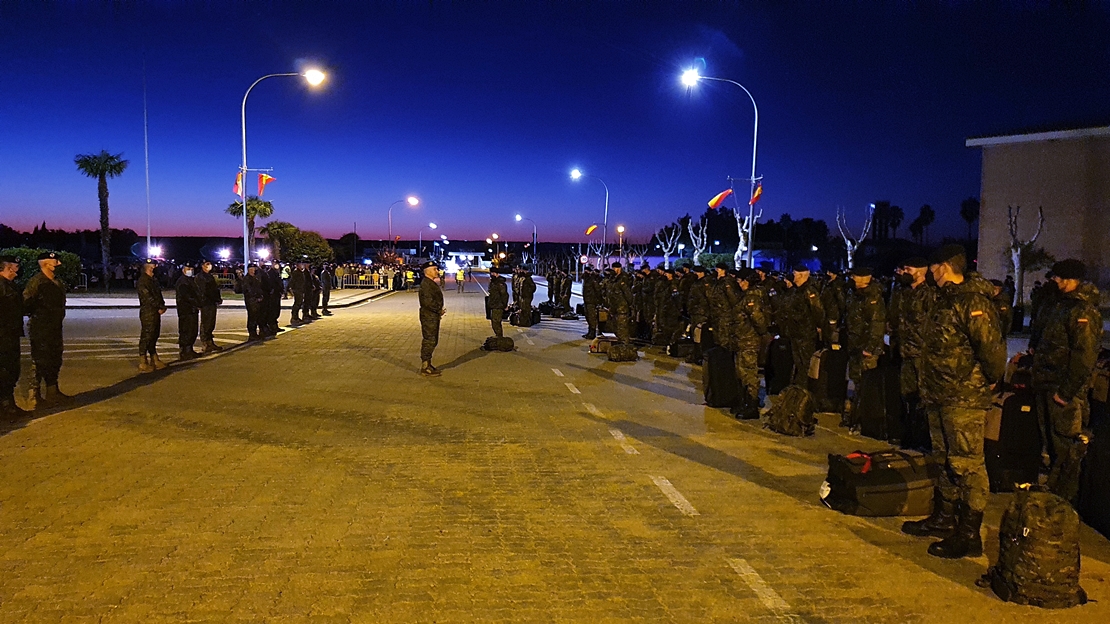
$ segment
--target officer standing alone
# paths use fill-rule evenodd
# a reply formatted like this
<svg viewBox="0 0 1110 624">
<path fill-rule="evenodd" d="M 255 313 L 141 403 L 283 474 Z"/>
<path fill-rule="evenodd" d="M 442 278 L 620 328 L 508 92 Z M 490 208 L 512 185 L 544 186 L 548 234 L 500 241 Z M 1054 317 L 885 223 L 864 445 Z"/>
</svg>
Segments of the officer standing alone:
<svg viewBox="0 0 1110 624">
<path fill-rule="evenodd" d="M 500 268 L 494 267 L 490 269 L 489 302 L 490 318 L 491 326 L 495 336 L 499 338 L 503 337 L 503 331 L 502 324 L 503 316 L 509 302 L 508 290 L 505 280 L 500 274 Z"/>
<path fill-rule="evenodd" d="M 32 378 L 28 399 L 30 408 L 57 405 L 71 398 L 58 390 L 58 378 L 63 358 L 63 323 L 65 315 L 66 295 L 65 285 L 56 277 L 55 272 L 62 263 L 56 252 L 43 252 L 38 257 L 40 272 L 30 278 L 23 292 L 24 311 L 30 318 L 29 326 L 32 363 Z"/>
<path fill-rule="evenodd" d="M 14 397 L 14 391 L 20 375 L 20 339 L 23 334 L 23 301 L 22 294 L 14 283 L 20 266 L 18 259 L 12 256 L 0 256 L 0 418 L 14 420 L 26 416 L 26 412 L 17 406 Z"/>
<path fill-rule="evenodd" d="M 446 314 L 442 291 L 435 280 L 439 271 L 436 262 L 430 261 L 424 263 L 421 267 L 424 277 L 421 281 L 419 289 L 419 318 L 421 327 L 422 339 L 420 352 L 421 364 L 420 374 L 424 376 L 440 376 L 440 371 L 433 366 L 431 361 L 438 342 L 441 317 Z"/>
<path fill-rule="evenodd" d="M 157 343 L 160 337 L 161 317 L 167 310 L 159 282 L 154 278 L 155 262 L 149 259 L 144 262 L 137 284 L 137 291 L 139 302 L 139 315 L 141 327 L 139 343 L 140 358 L 139 367 L 139 372 L 147 372 L 164 369 L 166 365 L 159 358 L 157 352 Z"/>
</svg>

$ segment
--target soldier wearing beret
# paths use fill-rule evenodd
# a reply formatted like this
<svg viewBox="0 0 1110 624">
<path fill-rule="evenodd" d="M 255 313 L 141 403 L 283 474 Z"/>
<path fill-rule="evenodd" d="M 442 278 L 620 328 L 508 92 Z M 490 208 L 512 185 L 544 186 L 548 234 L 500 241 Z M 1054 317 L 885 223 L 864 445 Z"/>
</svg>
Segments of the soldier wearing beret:
<svg viewBox="0 0 1110 624">
<path fill-rule="evenodd" d="M 490 272 L 489 299 L 488 303 L 490 312 L 490 317 L 491 327 L 495 336 L 499 338 L 503 337 L 503 331 L 502 322 L 504 313 L 509 303 L 509 299 L 508 290 L 505 279 L 501 276 L 501 270 L 497 267 L 491 267 Z"/>
<path fill-rule="evenodd" d="M 157 343 L 160 336 L 161 322 L 161 315 L 165 313 L 167 309 L 159 283 L 154 276 L 155 260 L 146 260 L 142 266 L 142 270 L 137 283 L 137 291 L 139 302 L 139 315 L 141 326 L 139 345 L 140 357 L 139 372 L 147 372 L 164 369 L 166 365 L 161 361 L 157 353 Z"/>
<path fill-rule="evenodd" d="M 850 273 L 853 288 L 848 293 L 845 329 L 849 360 L 849 375 L 858 393 L 864 372 L 877 368 L 879 358 L 885 347 L 884 337 L 886 333 L 886 307 L 882 290 L 878 283 L 872 279 L 872 270 L 868 267 L 854 267 Z M 858 410 L 850 410 L 844 423 L 854 431 L 858 431 L 861 423 L 850 420 L 854 414 L 858 414 Z"/>
<path fill-rule="evenodd" d="M 421 265 L 424 278 L 420 281 L 419 294 L 419 318 L 421 327 L 422 339 L 420 352 L 421 364 L 420 374 L 424 376 L 440 376 L 440 371 L 433 366 L 431 360 L 438 341 L 441 317 L 446 314 L 442 291 L 435 281 L 439 271 L 437 264 L 433 261 L 428 261 Z"/>
<path fill-rule="evenodd" d="M 200 299 L 200 323 L 199 332 L 201 341 L 204 346 L 205 353 L 222 351 L 222 348 L 214 343 L 213 332 L 215 327 L 217 307 L 222 303 L 222 296 L 219 285 L 211 274 L 213 264 L 207 260 L 201 263 L 201 271 L 194 277 Z"/>
<path fill-rule="evenodd" d="M 598 335 L 599 321 L 598 308 L 603 305 L 602 289 L 600 276 L 591 266 L 587 265 L 584 270 L 582 284 L 582 294 L 588 331 L 581 337 L 592 340 Z"/>
<path fill-rule="evenodd" d="M 175 297 L 176 311 L 178 318 L 178 330 L 179 360 L 186 360 L 194 359 L 198 357 L 194 347 L 199 331 L 199 316 L 201 301 L 201 295 L 194 274 L 194 270 L 191 265 L 187 264 L 182 267 L 182 273 L 175 284 Z"/>
<path fill-rule="evenodd" d="M 1078 260 L 1069 259 L 1054 263 L 1051 272 L 1059 294 L 1051 306 L 1042 311 L 1042 332 L 1030 341 L 1030 350 L 1033 354 L 1033 385 L 1036 392 L 1036 404 L 1042 430 L 1048 433 L 1046 448 L 1050 459 L 1049 488 L 1063 498 L 1073 500 L 1077 496 L 1081 462 L 1088 446 L 1083 430 L 1089 423 L 1088 390 L 1102 341 L 1103 323 L 1099 309 L 1100 295 L 1096 287 L 1085 280 L 1086 266 Z"/>
<path fill-rule="evenodd" d="M 775 316 L 777 324 L 782 332 L 788 339 L 791 348 L 794 372 L 791 383 L 805 387 L 807 382 L 809 362 L 816 350 L 823 330 L 827 324 L 826 316 L 822 303 L 819 288 L 815 280 L 810 279 L 811 274 L 809 268 L 803 264 L 793 266 L 792 286 L 778 297 L 779 302 Z"/>
<path fill-rule="evenodd" d="M 920 257 L 913 257 L 903 262 L 898 277 L 899 287 L 892 295 L 887 324 L 891 327 L 891 348 L 897 348 L 902 360 L 900 375 L 900 390 L 906 409 L 906 419 L 902 447 L 915 446 L 929 447 L 928 425 L 920 399 L 920 380 L 922 372 L 922 353 L 926 347 L 923 333 L 936 298 L 936 287 L 927 279 L 928 261 Z"/>
<path fill-rule="evenodd" d="M 15 402 L 14 392 L 20 373 L 20 339 L 23 335 L 23 296 L 14 283 L 20 267 L 19 260 L 13 256 L 0 256 L 0 417 L 14 420 L 27 415 Z"/>
<path fill-rule="evenodd" d="M 31 318 L 29 323 L 33 378 L 29 392 L 29 405 L 33 410 L 40 406 L 57 405 L 71 398 L 58 390 L 58 379 L 63 357 L 63 321 L 65 316 L 66 290 L 64 283 L 54 274 L 61 263 L 60 257 L 54 252 L 43 252 L 38 258 L 40 272 L 31 277 L 23 292 L 24 312 Z"/>
</svg>

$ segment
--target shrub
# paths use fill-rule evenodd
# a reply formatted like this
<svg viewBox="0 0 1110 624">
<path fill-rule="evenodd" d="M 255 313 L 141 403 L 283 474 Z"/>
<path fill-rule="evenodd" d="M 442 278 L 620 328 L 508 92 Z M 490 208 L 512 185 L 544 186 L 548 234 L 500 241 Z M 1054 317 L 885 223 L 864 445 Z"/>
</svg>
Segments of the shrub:
<svg viewBox="0 0 1110 624">
<path fill-rule="evenodd" d="M 22 247 L 14 248 L 0 249 L 0 255 L 8 255 L 15 256 L 20 261 L 20 271 L 16 280 L 16 286 L 23 288 L 32 276 L 40 272 L 37 258 L 42 252 L 51 250 Z M 80 257 L 72 252 L 56 252 L 61 260 L 61 264 L 56 271 L 56 275 L 70 290 L 78 284 L 82 268 Z"/>
</svg>

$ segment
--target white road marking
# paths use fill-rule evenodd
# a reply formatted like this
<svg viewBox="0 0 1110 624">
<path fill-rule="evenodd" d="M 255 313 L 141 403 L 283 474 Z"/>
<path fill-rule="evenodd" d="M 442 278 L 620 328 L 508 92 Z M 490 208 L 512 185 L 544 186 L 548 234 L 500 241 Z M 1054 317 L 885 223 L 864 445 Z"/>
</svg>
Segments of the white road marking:
<svg viewBox="0 0 1110 624">
<path fill-rule="evenodd" d="M 569 389 L 571 393 L 576 394 L 581 394 L 580 390 L 576 388 L 574 384 L 569 382 L 565 382 L 565 386 Z"/>
<path fill-rule="evenodd" d="M 801 621 L 797 615 L 792 613 L 790 605 L 770 587 L 745 559 L 729 559 L 728 563 L 753 591 L 764 605 L 778 616 L 780 621 Z"/>
<path fill-rule="evenodd" d="M 534 341 L 531 339 L 529 338 L 525 341 L 530 345 L 535 345 Z"/>
<path fill-rule="evenodd" d="M 652 480 L 662 491 L 669 500 L 684 514 L 688 516 L 696 516 L 701 515 L 689 502 L 665 477 L 659 476 L 649 476 Z"/>
<path fill-rule="evenodd" d="M 587 412 L 596 417 L 604 419 L 607 419 L 605 415 L 594 405 L 591 403 L 584 403 L 583 405 L 587 411 Z"/>
<path fill-rule="evenodd" d="M 556 368 L 551 369 L 556 376 L 560 377 L 564 377 L 564 375 L 560 370 Z"/>
<path fill-rule="evenodd" d="M 631 455 L 638 454 L 638 450 L 630 445 L 623 433 L 618 429 L 609 429 L 610 434 L 618 441 L 621 447 L 626 453 Z"/>
</svg>

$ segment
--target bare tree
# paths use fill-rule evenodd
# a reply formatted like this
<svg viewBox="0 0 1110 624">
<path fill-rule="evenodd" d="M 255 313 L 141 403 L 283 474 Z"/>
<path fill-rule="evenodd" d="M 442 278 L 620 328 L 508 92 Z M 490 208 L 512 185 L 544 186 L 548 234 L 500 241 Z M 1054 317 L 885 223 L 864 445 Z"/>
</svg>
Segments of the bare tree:
<svg viewBox="0 0 1110 624">
<path fill-rule="evenodd" d="M 647 244 L 641 245 L 634 245 L 630 244 L 625 247 L 626 251 L 626 255 L 623 260 L 630 266 L 634 264 L 642 264 L 647 254 L 649 247 Z M 638 258 L 640 262 L 635 262 Z"/>
<path fill-rule="evenodd" d="M 604 252 L 605 250 L 603 245 L 599 242 L 590 241 L 587 246 L 587 258 L 592 258 L 596 257 L 595 266 L 596 268 L 603 269 L 604 259 L 605 255 Z"/>
<path fill-rule="evenodd" d="M 1023 301 L 1024 282 L 1023 250 L 1032 249 L 1033 245 L 1041 232 L 1045 221 L 1043 213 L 1043 207 L 1038 208 L 1039 219 L 1036 230 L 1032 237 L 1026 241 L 1022 241 L 1018 236 L 1018 219 L 1020 211 L 1020 206 L 1008 206 L 1008 224 L 1011 241 L 1010 245 L 1011 259 L 1013 267 L 1015 283 L 1015 289 L 1013 307 L 1021 306 Z"/>
<path fill-rule="evenodd" d="M 698 264 L 700 255 L 705 252 L 708 241 L 707 228 L 708 222 L 704 215 L 697 224 L 691 218 L 688 224 L 688 229 L 694 250 L 693 257 L 693 264 Z"/>
<path fill-rule="evenodd" d="M 853 237 L 851 231 L 846 222 L 845 210 L 838 208 L 837 213 L 837 226 L 846 246 L 847 264 L 849 269 L 854 268 L 854 257 L 861 243 L 865 240 L 872 225 L 875 209 L 873 205 L 868 208 L 867 216 L 861 233 L 858 238 Z"/>
<path fill-rule="evenodd" d="M 663 228 L 655 234 L 655 238 L 659 243 L 662 249 L 664 257 L 664 264 L 666 268 L 671 268 L 670 256 L 677 251 L 679 242 L 682 233 L 682 229 L 676 222 L 663 227 Z"/>
<path fill-rule="evenodd" d="M 734 255 L 734 266 L 738 269 L 743 266 L 743 260 L 744 256 L 747 251 L 749 243 L 747 239 L 747 235 L 749 231 L 749 225 L 755 226 L 751 222 L 753 219 L 747 215 L 742 215 L 738 207 L 734 212 L 737 223 L 739 238 L 738 248 Z M 758 213 L 753 216 L 756 223 L 762 216 L 762 208 Z"/>
</svg>

